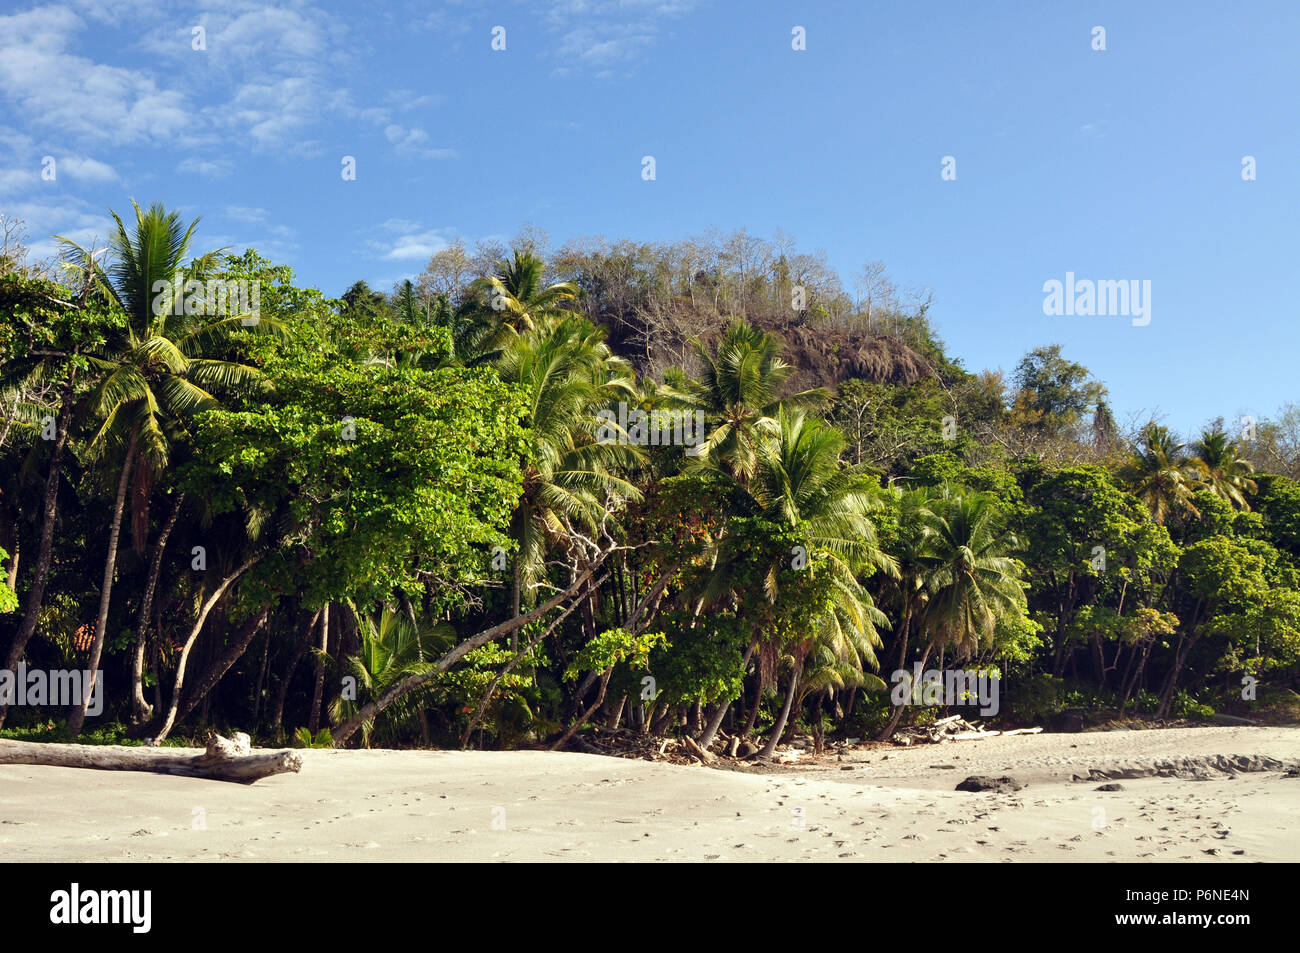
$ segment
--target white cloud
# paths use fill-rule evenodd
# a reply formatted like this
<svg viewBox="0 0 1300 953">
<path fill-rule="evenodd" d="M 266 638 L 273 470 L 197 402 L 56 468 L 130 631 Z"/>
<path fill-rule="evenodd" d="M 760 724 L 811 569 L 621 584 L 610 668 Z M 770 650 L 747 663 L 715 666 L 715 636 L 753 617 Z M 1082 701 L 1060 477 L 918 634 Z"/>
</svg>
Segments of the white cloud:
<svg viewBox="0 0 1300 953">
<path fill-rule="evenodd" d="M 433 159 L 444 159 L 455 158 L 457 154 L 452 148 L 435 148 L 428 145 L 430 138 L 422 128 L 414 127 L 409 129 L 397 124 L 389 124 L 383 130 L 388 141 L 394 145 L 395 150 L 399 155 Z"/>
<path fill-rule="evenodd" d="M 230 103 L 213 111 L 218 122 L 226 127 L 230 135 L 250 137 L 254 145 L 269 149 L 297 139 L 299 132 L 319 119 L 317 90 L 309 79 L 292 77 L 261 83 L 246 83 L 239 87 Z M 310 149 L 315 143 L 298 141 L 296 147 L 300 150 Z"/>
<path fill-rule="evenodd" d="M 117 173 L 109 165 L 88 157 L 69 156 L 57 160 L 56 169 L 59 176 L 66 175 L 77 180 L 100 183 L 114 181 L 118 178 Z"/>
<path fill-rule="evenodd" d="M 57 129 L 63 134 L 122 143 L 170 138 L 183 131 L 192 116 L 185 97 L 179 92 L 161 89 L 144 72 L 96 63 L 67 51 L 73 34 L 85 28 L 83 21 L 67 8 L 55 6 L 0 17 L 0 91 L 32 123 Z"/>
<path fill-rule="evenodd" d="M 604 78 L 613 75 L 615 65 L 629 66 L 650 46 L 659 39 L 665 29 L 665 21 L 687 15 L 697 7 L 697 0 L 554 0 L 544 19 L 549 29 L 562 37 L 555 53 L 561 62 L 554 72 L 560 75 L 573 74 L 583 68 L 597 71 L 597 77 Z"/>
<path fill-rule="evenodd" d="M 374 226 L 370 231 L 380 231 L 396 238 L 369 239 L 366 244 L 375 256 L 386 260 L 403 261 L 426 260 L 449 245 L 448 236 L 452 232 L 448 229 L 424 229 L 422 223 L 407 219 L 392 218 Z"/>
<path fill-rule="evenodd" d="M 201 159 L 192 157 L 181 161 L 177 167 L 178 172 L 192 173 L 214 178 L 220 178 L 230 175 L 233 170 L 234 165 L 231 160 L 223 159 Z"/>
<path fill-rule="evenodd" d="M 52 236 L 60 235 L 86 247 L 93 245 L 102 248 L 108 235 L 116 228 L 106 212 L 74 198 L 63 195 L 56 198 L 30 200 L 16 203 L 5 209 L 6 213 L 24 222 L 32 239 L 28 243 L 32 259 L 37 260 L 55 257 L 60 250 L 60 245 Z"/>
<path fill-rule="evenodd" d="M 101 152 L 107 146 L 164 145 L 178 153 L 176 171 L 221 179 L 234 171 L 235 161 L 209 157 L 218 148 L 237 159 L 237 153 L 313 156 L 322 154 L 322 139 L 338 134 L 342 117 L 383 130 L 396 155 L 421 159 L 451 159 L 457 151 L 436 143 L 420 125 L 394 124 L 393 117 L 442 102 L 440 94 L 392 88 L 359 109 L 339 78 L 354 72 L 367 48 L 347 17 L 293 0 L 225 0 L 218 6 L 194 0 L 173 4 L 155 0 L 68 0 L 0 17 L 0 111 L 12 113 L 21 128 L 41 142 L 40 153 L 60 154 L 44 141 L 53 134 L 70 145 L 69 153 Z M 87 182 L 111 182 L 113 155 L 101 155 L 100 165 L 81 164 L 75 177 Z M 0 162 L 20 171 L 31 157 L 25 152 L 7 157 L 0 142 Z M 206 49 L 192 50 L 191 31 L 196 24 L 206 28 Z M 9 173 L 4 180 L 10 188 L 22 187 L 26 177 Z"/>
<path fill-rule="evenodd" d="M 399 237 L 395 245 L 382 257 L 389 260 L 426 260 L 439 251 L 448 246 L 448 241 L 438 231 L 427 231 Z"/>
<path fill-rule="evenodd" d="M 265 209 L 255 207 L 233 206 L 227 206 L 224 211 L 226 217 L 234 220 L 252 224 L 259 224 L 267 221 L 267 213 Z"/>
<path fill-rule="evenodd" d="M 270 234 L 282 239 L 287 239 L 294 235 L 294 230 L 288 226 L 270 224 L 267 211 L 261 207 L 232 206 L 224 208 L 224 216 L 229 219 L 246 224 L 257 225 Z"/>
</svg>

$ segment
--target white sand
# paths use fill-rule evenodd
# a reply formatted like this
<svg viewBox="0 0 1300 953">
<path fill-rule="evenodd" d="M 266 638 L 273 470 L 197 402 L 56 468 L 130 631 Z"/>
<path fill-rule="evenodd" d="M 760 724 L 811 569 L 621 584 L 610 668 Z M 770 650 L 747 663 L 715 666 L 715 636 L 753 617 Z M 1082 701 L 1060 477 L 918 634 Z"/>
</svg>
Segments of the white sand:
<svg viewBox="0 0 1300 953">
<path fill-rule="evenodd" d="M 1216 755 L 1262 755 L 1288 761 L 1300 760 L 1300 728 L 1199 728 L 1179 730 L 1022 736 L 901 749 L 854 750 L 838 762 L 763 774 L 565 753 L 487 752 L 306 751 L 302 774 L 272 777 L 249 786 L 160 775 L 30 766 L 0 766 L 0 859 L 8 861 L 182 861 L 205 860 L 703 861 L 844 860 L 861 861 L 1294 861 L 1300 859 L 1300 780 L 1269 772 L 1203 781 L 1149 778 L 1123 780 L 1123 793 L 1096 793 L 1097 782 L 1070 782 L 1070 775 L 1128 760 Z M 1029 787 L 1012 795 L 955 792 L 955 783 L 970 774 L 1011 775 Z"/>
</svg>

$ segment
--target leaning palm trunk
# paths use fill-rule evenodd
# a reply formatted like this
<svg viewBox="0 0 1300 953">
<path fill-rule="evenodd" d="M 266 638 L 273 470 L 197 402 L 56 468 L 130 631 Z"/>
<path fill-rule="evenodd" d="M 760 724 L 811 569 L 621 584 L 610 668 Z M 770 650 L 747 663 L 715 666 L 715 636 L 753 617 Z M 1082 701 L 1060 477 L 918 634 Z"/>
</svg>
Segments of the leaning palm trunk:
<svg viewBox="0 0 1300 953">
<path fill-rule="evenodd" d="M 731 698 L 720 701 L 716 710 L 700 737 L 698 742 L 702 750 L 707 750 L 714 740 L 724 718 L 732 703 Z M 742 676 L 746 669 L 759 641 L 755 638 L 750 644 L 744 656 L 741 667 Z"/>
<path fill-rule="evenodd" d="M 761 758 L 770 759 L 773 755 L 778 744 L 785 730 L 802 670 L 802 666 L 797 666 L 791 673 L 789 685 L 782 709 L 774 726 L 767 742 L 760 753 Z"/>
<path fill-rule="evenodd" d="M 129 441 L 125 459 L 119 479 L 101 588 L 101 594 L 88 668 L 90 674 L 80 705 L 73 708 L 68 720 L 67 728 L 71 737 L 76 738 L 81 731 L 97 678 L 104 642 L 115 568 L 116 557 L 127 490 L 135 464 L 138 441 L 138 431 L 133 430 Z"/>
<path fill-rule="evenodd" d="M 897 653 L 895 671 L 902 670 L 905 665 L 911 616 L 911 609 L 910 605 L 905 609 L 899 625 L 898 640 L 899 647 Z M 899 705 L 894 707 L 894 711 L 886 725 L 875 735 L 875 740 L 886 740 L 891 737 L 902 717 L 905 706 Z"/>
<path fill-rule="evenodd" d="M 185 493 L 178 493 L 167 521 L 161 531 L 152 556 L 139 616 L 134 649 L 132 672 L 132 724 L 141 725 L 152 716 L 152 711 L 143 694 L 143 673 L 147 642 L 151 624 L 151 612 L 161 570 L 163 553 L 170 535 L 179 517 L 185 498 Z"/>
<path fill-rule="evenodd" d="M 557 751 L 572 738 L 604 702 L 609 681 L 613 671 L 612 665 L 601 673 L 598 692 L 596 699 L 566 730 L 559 739 L 550 746 L 549 751 Z"/>
<path fill-rule="evenodd" d="M 384 691 L 380 697 L 360 707 L 357 712 L 337 726 L 332 733 L 334 747 L 342 747 L 361 726 L 405 695 L 437 679 L 467 653 L 500 637 L 511 633 L 537 619 L 565 601 L 574 597 L 603 562 L 605 553 L 584 571 L 570 588 L 554 596 L 528 613 L 481 631 L 461 642 L 435 662 L 430 673 L 406 675 Z"/>
<path fill-rule="evenodd" d="M 551 635 L 561 622 L 580 605 L 581 600 L 575 600 L 544 629 L 532 638 L 522 649 L 518 650 L 512 659 L 493 680 L 483 694 L 461 738 L 461 750 L 465 749 L 473 731 L 481 720 L 494 693 L 501 682 L 517 664 L 525 658 L 536 645 Z M 593 589 L 608 579 L 605 575 L 593 585 Z"/>
<path fill-rule="evenodd" d="M 13 672 L 23 657 L 25 646 L 35 631 L 51 564 L 53 535 L 57 512 L 57 497 L 61 458 L 66 444 L 73 408 L 76 372 L 74 367 L 63 386 L 60 410 L 56 425 L 56 437 L 52 448 L 43 502 L 43 522 L 31 586 L 23 619 L 11 645 L 5 667 Z M 4 724 L 8 705 L 0 702 L 0 728 Z"/>
<path fill-rule="evenodd" d="M 255 637 L 265 623 L 270 613 L 269 605 L 248 618 L 244 626 L 222 653 L 211 665 L 195 685 L 193 691 L 178 712 L 177 721 L 183 721 L 198 704 L 203 701 L 226 673 L 244 654 Z"/>
<path fill-rule="evenodd" d="M 244 563 L 224 578 L 218 587 L 204 603 L 182 649 L 178 662 L 170 707 L 158 732 L 148 743 L 157 747 L 166 738 L 176 721 L 181 699 L 188 656 L 212 609 L 233 583 L 259 560 L 261 556 L 255 556 Z"/>
</svg>

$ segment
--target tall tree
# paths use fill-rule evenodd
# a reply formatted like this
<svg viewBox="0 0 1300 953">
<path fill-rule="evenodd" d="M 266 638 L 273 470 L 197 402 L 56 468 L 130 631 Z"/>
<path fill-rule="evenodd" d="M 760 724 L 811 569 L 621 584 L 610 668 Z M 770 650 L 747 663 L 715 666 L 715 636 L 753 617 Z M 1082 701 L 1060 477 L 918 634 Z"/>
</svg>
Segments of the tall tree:
<svg viewBox="0 0 1300 953">
<path fill-rule="evenodd" d="M 821 388 L 785 395 L 786 386 L 796 369 L 781 358 L 779 339 L 742 321 L 729 325 L 712 351 L 697 339 L 691 344 L 702 367 L 700 381 L 683 380 L 686 406 L 704 411 L 710 432 L 701 450 L 701 456 L 716 458 L 721 466 L 743 485 L 748 483 L 757 470 L 760 444 L 765 436 L 778 436 L 781 429 L 776 417 L 783 406 L 794 409 L 818 406 L 829 398 Z"/>
<path fill-rule="evenodd" d="M 1241 457 L 1239 445 L 1232 441 L 1223 430 L 1215 428 L 1203 432 L 1200 438 L 1192 447 L 1196 472 L 1215 494 L 1239 509 L 1249 512 L 1250 506 L 1245 496 L 1256 492 L 1257 486 L 1252 478 L 1255 466 Z"/>
<path fill-rule="evenodd" d="M 1135 449 L 1122 473 L 1130 491 L 1147 506 L 1153 520 L 1163 525 L 1171 515 L 1186 513 L 1196 516 L 1200 514 L 1192 502 L 1198 476 L 1198 466 L 1183 456 L 1184 445 L 1176 442 L 1167 428 L 1152 422 L 1143 431 L 1139 447 Z"/>
<path fill-rule="evenodd" d="M 246 389 L 258 386 L 259 374 L 255 367 L 207 355 L 219 352 L 245 316 L 227 303 L 227 314 L 214 316 L 215 302 L 197 302 L 194 290 L 179 302 L 174 292 L 180 279 L 199 281 L 214 269 L 217 251 L 190 260 L 190 245 L 198 219 L 185 226 L 178 213 L 156 203 L 144 211 L 134 201 L 135 219 L 133 232 L 113 213 L 116 230 L 110 239 L 106 267 L 80 246 L 61 238 L 71 257 L 95 276 L 96 284 L 127 316 L 124 334 L 108 341 L 103 356 L 94 360 L 99 379 L 88 397 L 88 407 L 100 424 L 88 447 L 91 456 L 114 461 L 120 467 L 89 664 L 92 681 L 96 677 L 105 638 L 121 522 L 130 483 L 149 485 L 167 466 L 172 432 L 194 413 L 216 406 L 216 398 L 205 388 Z M 89 698 L 70 714 L 68 728 L 73 737 L 81 731 Z M 118 464 L 112 450 L 121 452 Z"/>
</svg>

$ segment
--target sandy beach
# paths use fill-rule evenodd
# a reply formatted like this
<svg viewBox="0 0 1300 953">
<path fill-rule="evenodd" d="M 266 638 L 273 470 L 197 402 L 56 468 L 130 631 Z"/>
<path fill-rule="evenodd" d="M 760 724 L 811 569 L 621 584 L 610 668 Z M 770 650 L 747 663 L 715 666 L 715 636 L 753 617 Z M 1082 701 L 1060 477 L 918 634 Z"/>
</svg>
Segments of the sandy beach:
<svg viewBox="0 0 1300 953">
<path fill-rule="evenodd" d="M 1300 780 L 1277 770 L 1233 774 L 1210 770 L 1208 779 L 1137 777 L 1122 779 L 1122 792 L 1098 792 L 1099 781 L 1073 781 L 1091 770 L 1147 769 L 1162 759 L 1211 759 L 1215 756 L 1260 756 L 1293 763 L 1300 759 L 1300 729 L 1233 727 L 1024 736 L 909 748 L 855 749 L 820 765 L 798 765 L 772 773 L 681 766 L 574 753 L 414 751 L 305 751 L 302 774 L 272 777 L 250 786 L 161 775 L 33 766 L 0 766 L 0 856 L 9 861 L 943 861 L 1293 861 L 1300 857 Z M 975 774 L 1012 776 L 1026 787 L 1010 794 L 955 792 L 956 782 Z"/>
</svg>

